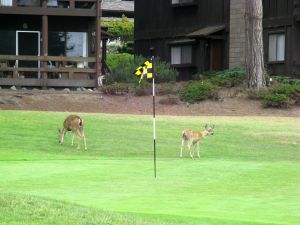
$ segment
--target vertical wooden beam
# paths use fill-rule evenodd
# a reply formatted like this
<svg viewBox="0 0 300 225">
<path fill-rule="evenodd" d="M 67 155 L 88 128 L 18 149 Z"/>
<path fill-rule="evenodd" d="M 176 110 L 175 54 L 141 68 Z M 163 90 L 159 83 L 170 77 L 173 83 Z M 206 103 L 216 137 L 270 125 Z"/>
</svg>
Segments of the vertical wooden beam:
<svg viewBox="0 0 300 225">
<path fill-rule="evenodd" d="M 75 8 L 75 0 L 70 0 L 70 4 L 69 7 L 71 8 Z"/>
<path fill-rule="evenodd" d="M 100 0 L 96 0 L 96 38 L 95 42 L 96 52 L 96 74 L 95 78 L 98 86 L 98 78 L 100 74 L 100 51 L 101 33 L 100 17 L 101 15 L 101 4 Z"/>
<path fill-rule="evenodd" d="M 102 40 L 102 51 L 101 66 L 101 71 L 103 75 L 105 72 L 104 65 L 106 65 L 106 60 L 107 44 L 107 40 L 106 38 Z"/>
<path fill-rule="evenodd" d="M 48 16 L 44 15 L 42 17 L 42 52 L 43 56 L 48 56 Z M 47 81 L 48 79 L 47 72 L 43 72 L 43 88 L 45 89 L 47 86 Z M 49 67 L 48 66 L 47 62 L 43 62 L 43 67 L 45 68 Z M 45 2 L 47 1 L 43 1 L 43 7 Z"/>
</svg>

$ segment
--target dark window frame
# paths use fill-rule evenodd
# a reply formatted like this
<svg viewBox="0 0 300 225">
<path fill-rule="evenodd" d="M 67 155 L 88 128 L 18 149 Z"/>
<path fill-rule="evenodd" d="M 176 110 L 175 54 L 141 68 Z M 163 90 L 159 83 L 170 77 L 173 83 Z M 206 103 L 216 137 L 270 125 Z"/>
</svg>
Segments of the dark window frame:
<svg viewBox="0 0 300 225">
<path fill-rule="evenodd" d="M 277 30 L 275 31 L 269 31 L 268 33 L 268 37 L 267 42 L 268 40 L 268 45 L 267 63 L 270 64 L 280 64 L 285 63 L 286 59 L 286 42 L 287 38 L 286 37 L 286 32 L 283 30 Z M 282 60 L 278 60 L 277 57 L 278 48 L 277 50 L 278 35 L 284 35 L 284 59 Z M 276 35 L 276 59 L 274 60 L 270 60 L 270 36 L 272 35 Z"/>
<path fill-rule="evenodd" d="M 193 65 L 194 55 L 193 44 L 189 43 L 185 43 L 187 44 L 182 44 L 178 45 L 180 44 L 172 45 L 170 47 L 170 62 L 171 66 L 176 67 L 192 67 Z M 180 55 L 180 63 L 178 64 L 173 64 L 172 61 L 172 48 L 174 48 L 175 47 L 180 47 L 181 50 Z M 189 47 L 191 48 L 191 52 L 189 53 L 191 53 L 190 58 L 191 56 L 191 61 L 187 63 L 186 63 L 182 61 L 183 55 L 182 49 L 185 47 Z"/>
</svg>

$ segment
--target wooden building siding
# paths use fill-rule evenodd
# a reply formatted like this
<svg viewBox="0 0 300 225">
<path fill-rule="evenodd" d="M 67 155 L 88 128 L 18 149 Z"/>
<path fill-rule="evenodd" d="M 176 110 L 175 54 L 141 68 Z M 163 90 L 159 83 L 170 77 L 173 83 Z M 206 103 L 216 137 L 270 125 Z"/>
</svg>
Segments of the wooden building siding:
<svg viewBox="0 0 300 225">
<path fill-rule="evenodd" d="M 149 47 L 155 47 L 154 54 L 166 61 L 171 62 L 171 50 L 172 42 L 177 40 L 190 39 L 195 41 L 192 45 L 192 62 L 189 64 L 173 65 L 180 73 L 180 79 L 190 79 L 191 75 L 197 72 L 211 69 L 211 59 L 212 46 L 218 46 L 220 54 L 220 64 L 222 69 L 228 67 L 228 37 L 229 15 L 229 0 L 195 0 L 192 4 L 183 6 L 179 5 L 172 5 L 170 0 L 161 1 L 153 0 L 149 0 L 146 5 L 143 1 L 135 1 L 135 53 L 139 55 L 150 56 Z M 188 34 L 203 28 L 216 26 L 225 25 L 225 28 L 213 37 L 187 37 Z M 214 41 L 222 43 L 217 45 L 213 45 Z"/>
<path fill-rule="evenodd" d="M 150 38 L 160 38 L 182 36 L 187 33 L 192 32 L 202 27 L 212 25 L 228 23 L 229 19 L 229 0 L 195 0 L 195 5 L 178 7 L 173 7 L 170 0 L 161 1 L 153 0 L 148 0 L 146 5 L 143 1 L 135 1 L 135 39 L 138 40 Z"/>
<path fill-rule="evenodd" d="M 172 41 L 186 38 L 187 34 L 204 27 L 225 24 L 225 30 L 212 36 L 216 36 L 217 39 L 222 40 L 222 68 L 228 68 L 229 62 L 229 42 L 230 0 L 194 0 L 192 4 L 184 6 L 178 5 L 172 5 L 170 0 L 159 1 L 155 0 L 148 0 L 146 4 L 142 1 L 135 1 L 135 53 L 146 56 L 150 55 L 149 48 L 154 46 L 156 55 L 169 62 L 171 61 L 170 44 Z M 300 78 L 300 0 L 263 0 L 264 16 L 263 21 L 264 49 L 266 66 L 270 73 L 274 75 L 278 74 L 287 75 Z M 184 77 L 189 73 L 189 77 L 194 73 L 212 69 L 212 60 L 215 58 L 211 56 L 213 47 L 214 39 L 210 37 L 204 37 L 200 38 L 190 38 L 197 40 L 193 47 L 193 61 L 191 65 L 187 65 L 175 66 Z M 269 62 L 269 36 L 274 33 L 283 33 L 285 36 L 284 60 L 276 62 Z"/>
<path fill-rule="evenodd" d="M 286 75 L 291 76 L 296 78 L 300 78 L 300 68 L 296 63 L 300 58 L 300 42 L 299 44 L 300 37 L 299 28 L 300 30 L 300 25 L 295 19 L 295 8 L 297 0 L 263 0 L 264 17 L 263 21 L 264 33 L 264 44 L 265 60 L 268 71 L 273 75 Z M 285 34 L 285 39 L 284 60 L 276 62 L 270 62 L 269 57 L 269 49 L 270 45 L 269 40 L 269 36 L 273 34 Z"/>
<path fill-rule="evenodd" d="M 47 0 L 36 1 L 40 4 L 33 6 L 20 6 L 18 1 L 14 0 L 12 6 L 0 6 L 0 34 L 2 37 L 0 45 L 0 85 L 36 86 L 47 87 L 55 86 L 60 87 L 96 87 L 98 75 L 100 74 L 100 46 L 99 42 L 101 38 L 100 31 L 100 23 L 101 9 L 99 0 L 87 0 L 83 1 L 73 0 L 58 0 L 58 4 L 63 4 L 64 8 L 58 7 L 47 7 Z M 81 49 L 75 55 L 71 54 L 67 55 L 67 51 L 74 49 L 71 45 L 67 46 L 68 33 L 71 35 L 79 35 L 80 43 L 73 41 L 72 45 L 77 46 L 82 44 Z M 27 49 L 31 47 L 30 37 L 36 37 L 31 34 L 37 34 L 37 38 L 33 44 L 38 53 L 34 53 L 22 50 L 24 52 L 17 54 L 17 47 L 19 42 L 24 46 L 28 45 Z M 22 42 L 17 38 L 22 37 Z M 104 40 L 108 37 L 103 37 Z"/>
</svg>

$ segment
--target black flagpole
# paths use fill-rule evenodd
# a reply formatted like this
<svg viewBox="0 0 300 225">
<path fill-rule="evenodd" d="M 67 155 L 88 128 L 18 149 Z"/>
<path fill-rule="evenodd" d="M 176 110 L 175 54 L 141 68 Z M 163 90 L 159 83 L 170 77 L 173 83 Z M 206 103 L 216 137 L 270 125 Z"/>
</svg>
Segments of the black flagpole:
<svg viewBox="0 0 300 225">
<path fill-rule="evenodd" d="M 153 136 L 154 158 L 154 176 L 156 179 L 156 131 L 155 114 L 155 81 L 154 64 L 154 56 L 151 57 L 152 69 L 152 78 L 153 100 Z M 151 49 L 152 51 L 154 50 L 152 49 Z"/>
</svg>

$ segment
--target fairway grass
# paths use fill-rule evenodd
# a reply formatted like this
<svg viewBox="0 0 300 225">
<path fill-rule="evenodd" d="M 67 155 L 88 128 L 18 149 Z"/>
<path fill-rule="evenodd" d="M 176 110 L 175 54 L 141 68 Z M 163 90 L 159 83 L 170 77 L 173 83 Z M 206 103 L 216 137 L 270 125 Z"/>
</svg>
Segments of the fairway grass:
<svg viewBox="0 0 300 225">
<path fill-rule="evenodd" d="M 58 144 L 57 127 L 61 125 L 66 113 L 31 112 L 17 111 L 0 111 L 0 134 L 1 138 L 0 155 L 0 224 L 167 224 L 231 224 L 235 225 L 254 224 L 300 224 L 300 120 L 296 118 L 252 117 L 157 117 L 157 163 L 158 175 L 155 180 L 153 176 L 152 145 L 152 122 L 150 116 L 115 115 L 95 114 L 80 114 L 85 120 L 85 131 L 89 151 L 77 151 L 75 146 L 70 145 L 71 134 L 67 134 L 67 141 L 62 145 Z M 215 134 L 203 140 L 200 145 L 201 159 L 189 159 L 186 149 L 183 160 L 178 158 L 180 147 L 180 136 L 183 128 L 201 128 L 207 123 L 216 124 Z"/>
</svg>

